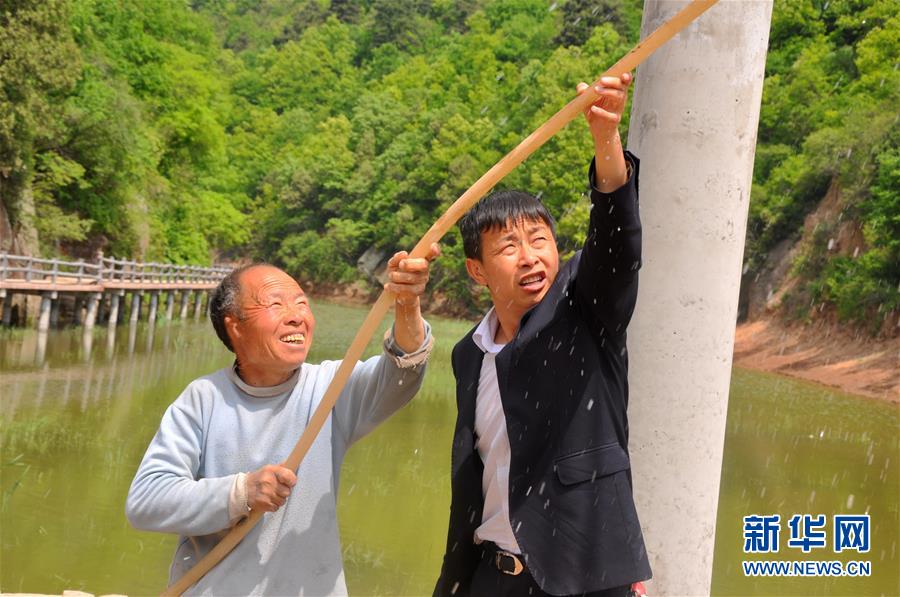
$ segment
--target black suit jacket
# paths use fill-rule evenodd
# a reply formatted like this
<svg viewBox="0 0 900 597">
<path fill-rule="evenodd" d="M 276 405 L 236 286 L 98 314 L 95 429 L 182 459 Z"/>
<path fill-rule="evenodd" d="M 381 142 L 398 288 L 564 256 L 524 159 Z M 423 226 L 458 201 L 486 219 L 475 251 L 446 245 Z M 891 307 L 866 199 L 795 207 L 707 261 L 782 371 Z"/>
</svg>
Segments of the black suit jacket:
<svg viewBox="0 0 900 597">
<path fill-rule="evenodd" d="M 563 266 L 542 301 L 524 315 L 515 337 L 496 357 L 499 387 L 511 449 L 509 488 L 510 523 L 529 570 L 543 590 L 554 595 L 580 594 L 648 579 L 651 573 L 633 500 L 628 450 L 626 329 L 635 304 L 642 238 L 637 199 L 638 159 L 626 153 L 632 172 L 626 185 L 609 195 L 593 187 L 593 159 L 590 170 L 592 209 L 585 247 Z M 482 549 L 474 543 L 474 531 L 481 524 L 483 503 L 482 486 L 483 464 L 475 447 L 475 406 L 483 353 L 472 340 L 473 329 L 455 347 L 451 357 L 457 384 L 458 415 L 452 448 L 452 497 L 447 547 L 435 595 L 466 595 Z"/>
</svg>

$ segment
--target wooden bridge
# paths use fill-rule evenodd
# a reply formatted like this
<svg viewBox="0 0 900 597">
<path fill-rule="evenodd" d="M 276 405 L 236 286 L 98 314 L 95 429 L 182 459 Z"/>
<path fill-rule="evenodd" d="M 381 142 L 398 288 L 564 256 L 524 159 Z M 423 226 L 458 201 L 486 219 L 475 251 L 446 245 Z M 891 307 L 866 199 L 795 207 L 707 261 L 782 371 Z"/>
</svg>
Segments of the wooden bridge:
<svg viewBox="0 0 900 597">
<path fill-rule="evenodd" d="M 44 331 L 59 324 L 61 303 L 71 304 L 72 319 L 76 325 L 84 325 L 86 332 L 91 330 L 97 322 L 104 322 L 111 327 L 119 323 L 119 311 L 130 297 L 130 320 L 135 322 L 141 319 L 143 295 L 149 295 L 146 317 L 152 324 L 157 317 L 161 294 L 165 294 L 165 318 L 170 321 L 174 316 L 176 294 L 180 295 L 179 318 L 187 317 L 191 300 L 194 304 L 193 315 L 196 320 L 203 312 L 204 297 L 231 271 L 232 267 L 201 267 L 197 266 L 138 262 L 100 256 L 95 262 L 46 259 L 0 253 L 0 298 L 3 302 L 2 325 L 9 326 L 15 323 L 25 326 L 27 318 L 27 295 L 37 295 L 41 297 L 37 320 L 38 331 Z"/>
</svg>

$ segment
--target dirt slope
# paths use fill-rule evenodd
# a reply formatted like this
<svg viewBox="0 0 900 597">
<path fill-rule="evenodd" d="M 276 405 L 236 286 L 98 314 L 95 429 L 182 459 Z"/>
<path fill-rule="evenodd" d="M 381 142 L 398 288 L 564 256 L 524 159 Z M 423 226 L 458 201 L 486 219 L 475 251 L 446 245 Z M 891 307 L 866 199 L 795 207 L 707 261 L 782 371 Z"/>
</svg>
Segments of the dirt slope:
<svg viewBox="0 0 900 597">
<path fill-rule="evenodd" d="M 780 323 L 776 318 L 763 318 L 753 322 L 739 325 L 736 331 L 734 354 L 734 363 L 739 366 L 782 374 L 825 384 L 847 392 L 900 403 L 900 338 L 876 340 L 863 334 L 852 334 L 826 322 L 809 325 Z"/>
</svg>

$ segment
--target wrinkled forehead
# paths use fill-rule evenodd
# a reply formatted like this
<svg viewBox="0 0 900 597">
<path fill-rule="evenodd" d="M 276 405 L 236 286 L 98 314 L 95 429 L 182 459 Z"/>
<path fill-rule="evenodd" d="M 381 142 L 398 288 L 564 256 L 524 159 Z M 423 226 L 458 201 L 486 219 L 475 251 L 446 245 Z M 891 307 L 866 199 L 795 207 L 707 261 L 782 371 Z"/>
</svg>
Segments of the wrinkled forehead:
<svg viewBox="0 0 900 597">
<path fill-rule="evenodd" d="M 241 291 L 241 302 L 247 301 L 258 302 L 263 299 L 272 298 L 280 298 L 291 299 L 306 295 L 297 281 L 281 269 L 270 265 L 260 265 L 249 268 L 242 273 L 239 280 Z"/>
</svg>

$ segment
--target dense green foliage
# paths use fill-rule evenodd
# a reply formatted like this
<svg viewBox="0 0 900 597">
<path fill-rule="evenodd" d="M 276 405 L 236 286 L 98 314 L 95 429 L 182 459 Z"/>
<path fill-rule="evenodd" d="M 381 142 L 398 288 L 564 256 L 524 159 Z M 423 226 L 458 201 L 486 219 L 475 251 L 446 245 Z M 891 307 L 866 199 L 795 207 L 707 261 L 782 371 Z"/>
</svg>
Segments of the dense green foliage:
<svg viewBox="0 0 900 597">
<path fill-rule="evenodd" d="M 249 240 L 247 212 L 251 199 L 238 188 L 225 149 L 229 142 L 224 122 L 231 111 L 229 83 L 223 72 L 223 54 L 206 18 L 175 2 L 152 3 L 111 0 L 62 1 L 13 0 L 5 2 L 0 24 L 0 78 L 3 84 L 0 99 L 0 166 L 12 184 L 3 184 L 3 199 L 14 222 L 35 226 L 44 252 L 54 252 L 74 241 L 84 241 L 111 254 L 184 262 L 209 262 L 212 250 L 240 246 Z"/>
<path fill-rule="evenodd" d="M 790 312 L 805 316 L 824 303 L 834 304 L 839 318 L 865 321 L 876 331 L 890 312 L 900 308 L 900 167 L 898 111 L 900 104 L 900 9 L 898 1 L 850 0 L 840 1 L 778 0 L 774 9 L 760 123 L 748 235 L 748 257 L 753 270 L 762 267 L 766 254 L 777 242 L 798 237 L 805 217 L 818 206 L 828 192 L 832 197 L 805 243 L 794 268 L 803 285 L 789 297 Z"/>
<path fill-rule="evenodd" d="M 356 260 L 369 248 L 410 248 L 438 214 L 494 162 L 574 95 L 573 83 L 601 72 L 638 40 L 641 0 L 193 0 L 148 3 L 144 0 L 6 0 L 0 24 L 0 163 L 3 199 L 15 222 L 32 218 L 46 252 L 90 246 L 123 256 L 196 263 L 248 255 L 277 262 L 305 280 L 339 283 L 357 279 Z M 773 244 L 797 234 L 805 216 L 834 184 L 841 188 L 847 219 L 862 222 L 866 241 L 857 256 L 828 254 L 822 246 L 810 246 L 798 269 L 809 283 L 804 292 L 836 305 L 843 316 L 862 317 L 871 306 L 884 312 L 898 307 L 897 90 L 897 6 L 895 0 L 780 0 L 776 2 L 752 201 L 747 261 L 756 269 Z M 555 137 L 534 158 L 511 174 L 503 184 L 540 193 L 560 222 L 561 241 L 567 250 L 581 242 L 587 213 L 585 170 L 592 146 L 583 124 L 577 122 Z M 462 306 L 473 302 L 456 233 L 447 236 L 432 288 Z"/>
</svg>

